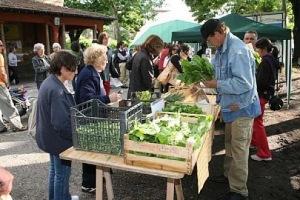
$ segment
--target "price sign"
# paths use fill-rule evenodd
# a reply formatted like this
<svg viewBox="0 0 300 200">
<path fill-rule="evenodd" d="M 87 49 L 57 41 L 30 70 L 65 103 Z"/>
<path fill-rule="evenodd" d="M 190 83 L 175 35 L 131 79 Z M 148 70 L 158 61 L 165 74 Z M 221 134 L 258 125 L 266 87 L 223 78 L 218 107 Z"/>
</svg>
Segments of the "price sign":
<svg viewBox="0 0 300 200">
<path fill-rule="evenodd" d="M 161 112 L 165 106 L 165 101 L 162 99 L 158 99 L 151 103 L 151 107 L 152 115 L 153 115 L 157 112 Z"/>
</svg>

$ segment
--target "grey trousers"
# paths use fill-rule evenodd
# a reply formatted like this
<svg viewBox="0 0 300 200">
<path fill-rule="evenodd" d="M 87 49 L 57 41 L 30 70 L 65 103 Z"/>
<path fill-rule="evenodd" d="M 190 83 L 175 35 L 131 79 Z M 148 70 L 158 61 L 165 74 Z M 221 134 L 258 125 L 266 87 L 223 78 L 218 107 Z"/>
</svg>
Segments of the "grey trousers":
<svg viewBox="0 0 300 200">
<path fill-rule="evenodd" d="M 19 129 L 23 127 L 17 108 L 14 105 L 10 94 L 8 89 L 4 86 L 0 85 L 0 130 L 4 129 L 5 127 L 3 120 L 3 117 L 8 121 L 14 126 Z"/>
</svg>

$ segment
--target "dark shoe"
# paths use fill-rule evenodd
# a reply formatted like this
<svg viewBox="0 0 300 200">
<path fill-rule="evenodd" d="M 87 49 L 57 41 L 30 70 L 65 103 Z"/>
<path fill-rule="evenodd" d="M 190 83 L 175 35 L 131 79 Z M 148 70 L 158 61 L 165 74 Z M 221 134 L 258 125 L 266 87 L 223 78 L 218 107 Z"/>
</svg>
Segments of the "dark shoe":
<svg viewBox="0 0 300 200">
<path fill-rule="evenodd" d="M 244 196 L 238 193 L 232 192 L 230 192 L 228 193 L 223 196 L 217 199 L 220 200 L 248 200 L 250 199 L 246 196 Z"/>
<path fill-rule="evenodd" d="M 124 85 L 122 85 L 121 88 L 128 88 L 128 86 Z"/>
<path fill-rule="evenodd" d="M 27 130 L 28 127 L 24 126 L 20 128 L 15 128 L 17 127 L 13 128 L 13 130 L 11 131 L 16 132 L 23 131 Z"/>
<path fill-rule="evenodd" d="M 89 193 L 90 193 L 94 194 L 96 190 L 96 188 L 92 187 L 86 187 L 82 186 L 81 188 L 82 192 Z"/>
<path fill-rule="evenodd" d="M 228 178 L 226 176 L 222 175 L 218 176 L 214 176 L 209 178 L 210 181 L 217 183 L 225 183 L 225 184 L 229 183 Z"/>
<path fill-rule="evenodd" d="M 5 126 L 0 132 L 0 133 L 4 133 L 7 132 L 7 128 Z"/>
</svg>

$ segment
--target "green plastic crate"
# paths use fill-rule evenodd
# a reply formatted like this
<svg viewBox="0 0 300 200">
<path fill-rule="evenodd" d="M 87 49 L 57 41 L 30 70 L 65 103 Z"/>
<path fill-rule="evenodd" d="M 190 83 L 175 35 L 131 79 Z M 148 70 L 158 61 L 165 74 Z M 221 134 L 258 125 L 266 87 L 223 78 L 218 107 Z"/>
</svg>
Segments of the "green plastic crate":
<svg viewBox="0 0 300 200">
<path fill-rule="evenodd" d="M 73 145 L 75 149 L 111 154 L 118 155 L 122 154 L 124 149 L 123 134 L 127 133 L 127 131 L 130 127 L 134 125 L 135 120 L 141 120 L 142 112 L 142 103 L 138 103 L 132 106 L 128 107 L 111 107 L 104 104 L 98 100 L 94 99 L 77 105 L 71 108 L 71 117 L 72 127 L 73 141 Z"/>
</svg>

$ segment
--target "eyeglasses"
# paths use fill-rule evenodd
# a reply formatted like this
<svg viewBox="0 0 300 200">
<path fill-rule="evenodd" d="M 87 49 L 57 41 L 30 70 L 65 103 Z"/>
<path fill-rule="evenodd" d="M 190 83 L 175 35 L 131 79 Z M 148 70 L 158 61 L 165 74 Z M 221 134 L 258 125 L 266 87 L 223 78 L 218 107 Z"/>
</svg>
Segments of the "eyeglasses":
<svg viewBox="0 0 300 200">
<path fill-rule="evenodd" d="M 178 48 L 174 48 L 171 50 L 176 50 L 177 52 Z"/>
</svg>

